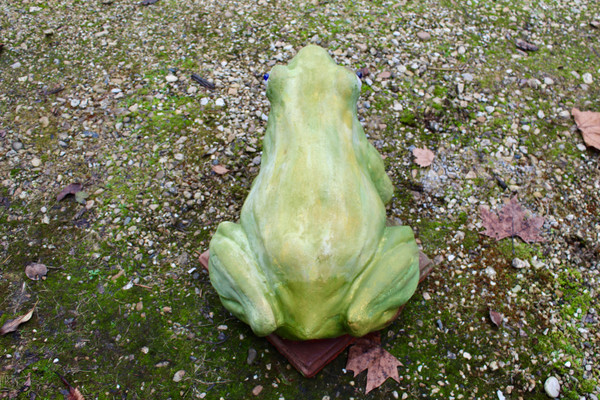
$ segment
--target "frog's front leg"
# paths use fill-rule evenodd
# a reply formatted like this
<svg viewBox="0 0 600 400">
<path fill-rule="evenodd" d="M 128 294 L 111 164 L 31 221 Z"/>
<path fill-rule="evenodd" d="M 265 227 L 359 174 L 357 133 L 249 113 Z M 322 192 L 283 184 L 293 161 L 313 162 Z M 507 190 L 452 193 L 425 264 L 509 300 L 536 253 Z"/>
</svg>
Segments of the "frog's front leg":
<svg viewBox="0 0 600 400">
<path fill-rule="evenodd" d="M 407 226 L 396 226 L 385 228 L 384 234 L 375 254 L 360 276 L 354 281 L 350 292 L 352 297 L 347 313 L 347 323 L 350 333 L 354 336 L 362 336 L 370 332 L 383 328 L 394 316 L 397 312 L 399 307 L 408 301 L 416 289 L 419 278 L 419 261 L 418 248 L 411 228 Z"/>
<path fill-rule="evenodd" d="M 211 282 L 219 295 L 224 306 L 237 317 L 251 326 L 252 330 L 259 336 L 267 335 L 276 329 L 279 314 L 277 304 L 270 285 L 257 263 L 255 255 L 252 251 L 247 237 L 241 225 L 229 222 L 223 222 L 219 226 L 210 243 L 209 271 Z"/>
</svg>

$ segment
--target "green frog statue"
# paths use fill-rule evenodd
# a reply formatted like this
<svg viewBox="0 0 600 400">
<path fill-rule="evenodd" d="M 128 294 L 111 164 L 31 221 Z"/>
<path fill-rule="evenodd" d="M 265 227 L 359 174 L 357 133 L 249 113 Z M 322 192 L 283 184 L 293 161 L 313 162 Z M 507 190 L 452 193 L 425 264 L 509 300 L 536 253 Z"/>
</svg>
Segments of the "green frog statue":
<svg viewBox="0 0 600 400">
<path fill-rule="evenodd" d="M 222 222 L 210 242 L 209 272 L 211 281 L 225 307 L 238 318 L 250 325 L 255 334 L 262 336 L 274 333 L 286 339 L 301 340 L 337 337 L 346 334 L 361 336 L 386 326 L 415 291 L 419 280 L 418 249 L 412 229 L 407 226 L 386 227 L 385 204 L 391 200 L 394 188 L 385 172 L 381 156 L 368 141 L 357 117 L 357 104 L 361 82 L 350 69 L 337 65 L 324 49 L 311 45 L 301 49 L 287 66 L 275 66 L 268 77 L 267 94 L 271 107 L 263 147 L 261 167 L 241 211 L 240 223 Z"/>
</svg>

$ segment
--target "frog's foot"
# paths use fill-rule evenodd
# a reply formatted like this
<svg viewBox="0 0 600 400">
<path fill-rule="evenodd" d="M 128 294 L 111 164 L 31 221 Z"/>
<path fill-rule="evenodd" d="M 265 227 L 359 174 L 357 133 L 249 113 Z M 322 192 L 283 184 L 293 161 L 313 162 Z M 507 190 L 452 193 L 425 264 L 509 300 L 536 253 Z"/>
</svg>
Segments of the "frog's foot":
<svg viewBox="0 0 600 400">
<path fill-rule="evenodd" d="M 237 317 L 251 326 L 252 330 L 259 336 L 265 336 L 277 329 L 277 306 L 271 288 L 257 263 L 245 233 L 239 224 L 228 222 L 223 222 L 219 226 L 210 243 L 209 271 L 211 282 L 219 295 L 223 305 Z"/>
<path fill-rule="evenodd" d="M 353 296 L 347 312 L 347 321 L 348 331 L 354 336 L 362 336 L 368 333 L 382 328 L 391 321 L 397 312 L 399 307 L 408 301 L 416 289 L 419 278 L 419 261 L 418 248 L 411 228 L 407 226 L 396 226 L 386 228 L 376 253 L 365 270 L 354 282 L 350 292 Z"/>
</svg>

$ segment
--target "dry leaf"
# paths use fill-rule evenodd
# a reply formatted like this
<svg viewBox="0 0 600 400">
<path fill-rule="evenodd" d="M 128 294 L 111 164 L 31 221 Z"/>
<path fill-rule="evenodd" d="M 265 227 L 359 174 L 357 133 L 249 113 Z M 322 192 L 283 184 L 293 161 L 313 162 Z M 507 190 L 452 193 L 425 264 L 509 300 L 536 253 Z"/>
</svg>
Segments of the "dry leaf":
<svg viewBox="0 0 600 400">
<path fill-rule="evenodd" d="M 426 167 L 430 165 L 433 161 L 435 154 L 430 150 L 426 148 L 416 148 L 412 150 L 415 157 L 415 163 L 422 167 Z"/>
<path fill-rule="evenodd" d="M 213 165 L 212 168 L 212 170 L 216 173 L 220 175 L 222 175 L 230 171 L 225 167 L 221 165 Z"/>
<path fill-rule="evenodd" d="M 204 268 L 208 270 L 209 260 L 209 250 L 204 251 L 199 257 L 199 261 Z"/>
<path fill-rule="evenodd" d="M 399 382 L 399 377 L 397 367 L 402 365 L 395 357 L 381 347 L 379 341 L 379 334 L 375 336 L 369 335 L 359 339 L 350 349 L 346 369 L 353 371 L 355 377 L 366 369 L 368 370 L 366 392 L 367 393 L 380 386 L 389 378 L 391 378 Z"/>
<path fill-rule="evenodd" d="M 499 327 L 501 324 L 503 320 L 503 315 L 495 311 L 490 310 L 489 315 L 491 320 L 495 325 Z"/>
<path fill-rule="evenodd" d="M 19 326 L 20 325 L 30 320 L 37 304 L 37 301 L 30 311 L 24 315 L 13 320 L 7 321 L 0 329 L 0 335 L 3 335 L 12 332 L 16 331 Z"/>
<path fill-rule="evenodd" d="M 34 263 L 29 265 L 25 267 L 25 273 L 27 277 L 33 280 L 37 280 L 41 279 L 45 277 L 48 271 L 47 267 L 44 264 Z"/>
<path fill-rule="evenodd" d="M 62 200 L 68 195 L 74 195 L 82 190 L 82 185 L 79 183 L 74 183 L 67 185 L 57 196 L 57 201 L 61 201 Z"/>
<path fill-rule="evenodd" d="M 540 230 L 544 222 L 544 217 L 533 217 L 526 220 L 525 211 L 514 196 L 499 212 L 497 216 L 484 206 L 480 206 L 479 210 L 483 225 L 487 229 L 481 234 L 489 236 L 497 240 L 503 239 L 507 237 L 513 237 L 518 236 L 526 242 L 540 242 L 545 240 L 540 235 Z"/>
<path fill-rule="evenodd" d="M 571 112 L 574 118 L 578 128 L 581 132 L 586 145 L 600 149 L 600 112 L 581 111 L 574 107 Z"/>
<path fill-rule="evenodd" d="M 64 377 L 57 373 L 57 374 L 63 383 L 67 388 L 69 390 L 69 394 L 67 398 L 67 400 L 85 400 L 83 396 L 80 391 L 76 388 L 72 387 L 66 380 Z"/>
</svg>

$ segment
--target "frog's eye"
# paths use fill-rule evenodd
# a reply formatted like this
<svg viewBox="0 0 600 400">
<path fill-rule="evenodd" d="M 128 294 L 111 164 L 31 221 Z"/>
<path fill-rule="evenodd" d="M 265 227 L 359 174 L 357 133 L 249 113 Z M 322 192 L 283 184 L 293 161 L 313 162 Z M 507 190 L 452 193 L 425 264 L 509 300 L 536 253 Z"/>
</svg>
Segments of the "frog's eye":
<svg viewBox="0 0 600 400">
<path fill-rule="evenodd" d="M 264 83 L 265 82 L 267 82 L 269 78 L 269 73 L 265 73 L 263 76 Z"/>
<path fill-rule="evenodd" d="M 358 75 L 357 73 L 356 79 L 357 77 L 359 91 L 359 93 L 362 86 L 362 81 Z"/>
</svg>

